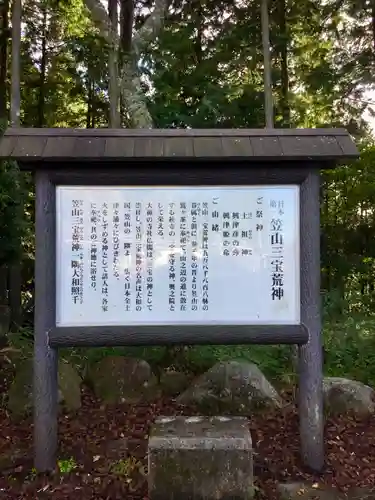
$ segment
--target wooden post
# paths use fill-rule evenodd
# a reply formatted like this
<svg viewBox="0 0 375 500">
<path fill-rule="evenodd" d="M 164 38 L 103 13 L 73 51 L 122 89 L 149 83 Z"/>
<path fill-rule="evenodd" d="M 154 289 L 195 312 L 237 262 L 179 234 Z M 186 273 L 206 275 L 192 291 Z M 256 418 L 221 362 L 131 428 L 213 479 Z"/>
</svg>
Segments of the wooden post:
<svg viewBox="0 0 375 500">
<path fill-rule="evenodd" d="M 262 39 L 263 53 L 264 75 L 264 95 L 265 117 L 266 128 L 274 128 L 273 107 L 272 82 L 272 70 L 270 52 L 269 25 L 268 0 L 261 0 L 261 19 Z"/>
<path fill-rule="evenodd" d="M 35 270 L 35 329 L 34 352 L 34 429 L 35 467 L 38 472 L 52 471 L 56 464 L 57 442 L 58 388 L 58 353 L 56 349 L 49 346 L 49 333 L 55 322 L 55 216 L 55 187 L 49 180 L 47 171 L 38 168 L 36 175 L 36 247 Z"/>
<path fill-rule="evenodd" d="M 299 346 L 299 405 L 301 452 L 303 462 L 306 467 L 316 472 L 320 472 L 324 466 L 324 443 L 323 434 L 324 428 L 323 413 L 322 371 L 321 313 L 320 308 L 320 229 L 319 170 L 311 170 L 301 186 L 300 209 L 301 219 L 301 323 L 308 329 L 309 339 L 307 343 Z"/>
</svg>

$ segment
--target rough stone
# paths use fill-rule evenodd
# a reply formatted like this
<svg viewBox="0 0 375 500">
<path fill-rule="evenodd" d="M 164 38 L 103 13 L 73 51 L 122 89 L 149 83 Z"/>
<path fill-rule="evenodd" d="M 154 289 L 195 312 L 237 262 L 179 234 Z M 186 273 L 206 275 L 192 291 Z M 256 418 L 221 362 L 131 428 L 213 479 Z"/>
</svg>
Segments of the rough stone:
<svg viewBox="0 0 375 500">
<path fill-rule="evenodd" d="M 255 364 L 239 361 L 231 361 L 216 364 L 209 370 L 194 381 L 190 387 L 176 399 L 181 404 L 194 404 L 207 414 L 218 413 L 231 413 L 239 415 L 247 415 L 253 411 L 262 407 L 274 407 L 278 408 L 282 406 L 282 400 L 278 393 Z"/>
<path fill-rule="evenodd" d="M 96 394 L 103 402 L 111 404 L 124 402 L 134 404 L 139 402 L 144 399 L 149 400 L 157 397 L 157 379 L 153 373 L 150 366 L 146 361 L 139 359 L 120 356 L 107 356 L 100 360 L 89 370 L 88 375 L 89 380 Z"/>
<path fill-rule="evenodd" d="M 351 411 L 361 417 L 365 417 L 375 413 L 375 391 L 370 387 L 359 382 L 344 378 L 334 377 L 326 377 L 323 381 L 323 390 L 325 407 L 327 411 L 332 414 L 344 414 Z"/>
<path fill-rule="evenodd" d="M 58 369 L 58 378 L 59 388 L 61 392 L 62 398 L 65 405 L 69 410 L 78 410 L 81 406 L 81 386 L 82 380 L 78 372 L 74 367 L 74 366 L 64 360 L 60 359 Z"/>
<path fill-rule="evenodd" d="M 300 482 L 293 482 L 289 483 L 279 483 L 278 488 L 281 500 L 375 500 L 375 488 L 355 488 L 351 489 L 344 494 L 336 489 L 329 486 L 316 483 L 315 484 Z"/>
<path fill-rule="evenodd" d="M 182 372 L 172 371 L 164 371 L 160 377 L 160 386 L 162 393 L 168 396 L 175 396 L 179 394 L 186 389 L 189 385 L 190 380 L 188 375 Z"/>
<path fill-rule="evenodd" d="M 33 405 L 33 359 L 28 359 L 17 366 L 15 377 L 8 392 L 7 408 L 14 419 L 19 419 L 24 417 L 31 413 Z M 59 403 L 64 403 L 67 409 L 72 410 L 77 410 L 81 404 L 81 394 L 80 389 L 81 383 L 81 379 L 74 367 L 60 359 L 58 369 L 59 391 Z"/>
<path fill-rule="evenodd" d="M 164 500 L 174 498 L 181 500 L 245 500 L 252 499 L 254 494 L 253 479 L 253 469 L 252 442 L 247 419 L 239 417 L 161 417 L 157 419 L 151 429 L 148 447 L 148 476 L 149 496 L 150 500 Z"/>
</svg>

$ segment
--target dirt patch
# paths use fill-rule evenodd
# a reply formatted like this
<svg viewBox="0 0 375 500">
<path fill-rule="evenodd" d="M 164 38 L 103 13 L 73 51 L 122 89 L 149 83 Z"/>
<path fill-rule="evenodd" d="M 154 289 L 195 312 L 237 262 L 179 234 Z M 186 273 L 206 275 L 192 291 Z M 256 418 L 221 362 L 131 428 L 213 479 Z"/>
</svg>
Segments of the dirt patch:
<svg viewBox="0 0 375 500">
<path fill-rule="evenodd" d="M 179 406 L 172 398 L 162 398 L 153 403 L 132 405 L 105 406 L 86 388 L 82 397 L 82 406 L 77 414 L 62 413 L 59 420 L 60 445 L 59 454 L 60 471 L 54 474 L 37 476 L 32 469 L 32 419 L 26 419 L 15 425 L 4 410 L 0 410 L 0 457 L 13 453 L 14 458 L 3 462 L 4 466 L 0 472 L 0 498 L 6 500 L 37 499 L 51 499 L 58 500 L 76 498 L 83 500 L 118 499 L 136 500 L 147 499 L 147 441 L 150 423 L 159 415 L 198 415 L 197 409 Z M 375 417 L 360 421 L 352 417 L 335 417 L 328 420 L 325 428 L 327 465 L 324 475 L 314 476 L 303 471 L 299 457 L 298 414 L 292 406 L 287 413 L 278 411 L 248 419 L 254 445 L 257 494 L 259 498 L 278 499 L 277 482 L 298 481 L 319 482 L 345 491 L 352 487 L 375 486 Z"/>
</svg>

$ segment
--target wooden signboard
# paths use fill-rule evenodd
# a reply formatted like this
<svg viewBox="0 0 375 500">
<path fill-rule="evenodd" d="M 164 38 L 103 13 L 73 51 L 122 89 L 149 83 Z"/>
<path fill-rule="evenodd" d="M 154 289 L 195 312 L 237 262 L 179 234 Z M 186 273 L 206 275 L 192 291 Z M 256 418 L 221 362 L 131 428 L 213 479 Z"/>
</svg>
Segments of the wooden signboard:
<svg viewBox="0 0 375 500">
<path fill-rule="evenodd" d="M 322 376 L 320 293 L 320 237 L 319 206 L 320 170 L 334 167 L 338 162 L 357 157 L 357 149 L 346 131 L 325 129 L 305 130 L 130 130 L 10 129 L 0 142 L 0 157 L 16 159 L 21 168 L 36 171 L 36 289 L 34 379 L 35 417 L 35 467 L 42 472 L 55 467 L 57 444 L 57 351 L 59 347 L 88 346 L 195 344 L 299 344 L 299 403 L 302 458 L 305 464 L 316 471 L 321 470 L 324 462 L 323 441 Z"/>
</svg>

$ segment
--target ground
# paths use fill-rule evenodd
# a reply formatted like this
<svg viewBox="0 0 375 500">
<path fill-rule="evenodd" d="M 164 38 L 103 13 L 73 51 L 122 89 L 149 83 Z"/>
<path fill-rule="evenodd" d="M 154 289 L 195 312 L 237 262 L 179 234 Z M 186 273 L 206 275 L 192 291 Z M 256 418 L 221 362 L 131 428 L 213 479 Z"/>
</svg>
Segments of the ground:
<svg viewBox="0 0 375 500">
<path fill-rule="evenodd" d="M 59 420 L 59 472 L 48 476 L 35 474 L 32 462 L 32 418 L 17 424 L 12 422 L 4 409 L 0 409 L 0 496 L 1 500 L 24 499 L 42 500 L 52 498 L 56 500 L 78 498 L 82 500 L 120 499 L 135 500 L 147 499 L 147 461 L 146 457 L 148 428 L 157 415 L 197 414 L 194 408 L 179 407 L 172 399 L 161 399 L 151 404 L 103 406 L 88 389 L 84 389 L 82 408 L 75 414 L 62 413 Z M 278 482 L 305 480 L 332 485 L 344 490 L 354 486 L 375 486 L 375 415 L 363 422 L 350 417 L 331 418 L 326 421 L 325 435 L 327 464 L 325 472 L 319 477 L 303 472 L 299 458 L 298 416 L 292 404 L 287 411 L 248 418 L 254 445 L 255 461 L 256 490 L 258 498 L 277 499 L 276 486 Z M 13 456 L 11 462 L 2 460 L 3 456 L 9 457 L 11 449 Z M 6 389 L 4 385 L 0 389 L 4 395 Z"/>
</svg>

